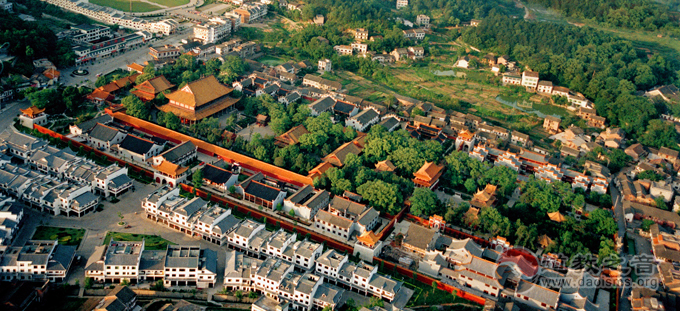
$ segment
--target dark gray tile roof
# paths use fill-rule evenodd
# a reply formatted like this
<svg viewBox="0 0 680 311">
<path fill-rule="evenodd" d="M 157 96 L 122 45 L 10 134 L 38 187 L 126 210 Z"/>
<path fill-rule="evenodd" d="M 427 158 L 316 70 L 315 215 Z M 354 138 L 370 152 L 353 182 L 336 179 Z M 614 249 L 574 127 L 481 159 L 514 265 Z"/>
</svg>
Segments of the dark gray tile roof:
<svg viewBox="0 0 680 311">
<path fill-rule="evenodd" d="M 137 154 L 145 154 L 150 151 L 154 144 L 153 142 L 143 139 L 137 137 L 132 135 L 127 135 L 120 144 L 120 149 L 124 149 Z"/>
<path fill-rule="evenodd" d="M 203 167 L 203 178 L 213 183 L 218 184 L 224 184 L 233 176 L 232 172 L 226 170 L 218 167 L 213 166 L 208 164 Z"/>
<path fill-rule="evenodd" d="M 368 123 L 372 120 L 378 117 L 379 115 L 375 110 L 371 109 L 366 109 L 354 116 L 353 118 L 357 120 L 360 124 L 364 125 Z"/>
<path fill-rule="evenodd" d="M 96 124 L 92 129 L 88 135 L 92 138 L 93 138 L 97 139 L 101 141 L 108 142 L 114 139 L 115 137 L 119 132 L 119 131 L 113 128 L 100 124 Z"/>
<path fill-rule="evenodd" d="M 161 154 L 164 159 L 173 163 L 184 156 L 191 153 L 196 151 L 196 147 L 191 141 L 187 141 L 180 144 L 168 150 Z"/>
</svg>

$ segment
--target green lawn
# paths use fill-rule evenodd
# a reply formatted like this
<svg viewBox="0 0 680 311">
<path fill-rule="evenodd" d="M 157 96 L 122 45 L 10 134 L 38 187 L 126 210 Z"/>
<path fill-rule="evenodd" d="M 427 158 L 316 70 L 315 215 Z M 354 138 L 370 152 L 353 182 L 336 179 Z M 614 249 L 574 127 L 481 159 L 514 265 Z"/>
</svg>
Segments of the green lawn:
<svg viewBox="0 0 680 311">
<path fill-rule="evenodd" d="M 422 306 L 446 304 L 455 303 L 464 303 L 474 305 L 474 303 L 464 299 L 442 290 L 437 289 L 434 293 L 431 286 L 426 286 L 422 283 L 416 282 L 416 284 L 409 283 L 405 283 L 407 287 L 411 288 L 415 290 L 414 294 L 408 304 L 410 306 Z"/>
<path fill-rule="evenodd" d="M 189 0 L 148 0 L 151 2 L 155 3 L 169 7 L 172 7 L 184 5 L 188 4 L 191 1 Z"/>
<path fill-rule="evenodd" d="M 281 58 L 272 56 L 263 56 L 256 60 L 259 61 L 259 62 L 269 66 L 277 66 L 286 62 L 285 61 Z"/>
<path fill-rule="evenodd" d="M 107 245 L 112 238 L 117 241 L 141 241 L 143 238 L 145 241 L 145 249 L 150 250 L 166 250 L 168 245 L 175 245 L 176 243 L 166 240 L 160 237 L 161 236 L 151 235 L 136 234 L 117 232 L 108 232 L 104 240 L 104 245 Z"/>
<path fill-rule="evenodd" d="M 59 240 L 59 244 L 70 245 L 79 245 L 82 240 L 85 233 L 85 229 L 78 229 L 55 227 L 39 226 L 31 239 L 38 240 Z"/>
<path fill-rule="evenodd" d="M 103 6 L 109 7 L 125 12 L 130 12 L 130 1 L 118 0 L 90 0 L 90 3 L 97 4 Z M 132 1 L 132 12 L 148 12 L 163 9 L 163 7 L 158 6 L 151 4 L 143 2 L 136 1 Z M 172 2 L 177 1 L 184 1 L 182 0 L 168 0 Z M 165 0 L 157 0 L 153 2 L 161 2 Z"/>
</svg>

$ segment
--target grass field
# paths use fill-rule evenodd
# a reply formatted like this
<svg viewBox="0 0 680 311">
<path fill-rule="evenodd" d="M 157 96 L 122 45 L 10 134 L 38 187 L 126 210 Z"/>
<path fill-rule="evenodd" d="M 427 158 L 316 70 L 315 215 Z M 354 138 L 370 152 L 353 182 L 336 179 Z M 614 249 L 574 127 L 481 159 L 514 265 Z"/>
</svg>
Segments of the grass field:
<svg viewBox="0 0 680 311">
<path fill-rule="evenodd" d="M 130 12 L 130 2 L 122 0 L 90 0 L 89 2 L 91 3 L 109 7 L 125 12 Z M 163 9 L 163 7 L 152 4 L 147 3 L 138 1 L 132 1 L 132 12 L 148 12 Z M 152 2 L 163 2 L 166 0 L 156 0 Z M 170 1 L 181 1 L 179 0 L 167 0 Z"/>
<path fill-rule="evenodd" d="M 160 237 L 161 236 L 151 235 L 136 234 L 117 232 L 108 232 L 104 240 L 104 245 L 107 245 L 112 238 L 117 241 L 141 241 L 143 238 L 145 241 L 145 249 L 150 250 L 166 250 L 168 245 L 175 245 L 176 243 L 166 240 Z"/>
<path fill-rule="evenodd" d="M 59 244 L 72 245 L 79 245 L 82 240 L 85 233 L 85 229 L 76 229 L 56 227 L 39 226 L 31 239 L 38 240 L 59 240 Z"/>
<path fill-rule="evenodd" d="M 151 2 L 159 4 L 164 6 L 171 7 L 179 6 L 188 4 L 189 2 L 190 4 L 190 0 L 148 0 Z"/>
<path fill-rule="evenodd" d="M 281 64 L 285 63 L 285 60 L 281 58 L 272 56 L 265 56 L 260 58 L 256 60 L 259 61 L 259 62 L 269 66 L 277 66 Z"/>
</svg>

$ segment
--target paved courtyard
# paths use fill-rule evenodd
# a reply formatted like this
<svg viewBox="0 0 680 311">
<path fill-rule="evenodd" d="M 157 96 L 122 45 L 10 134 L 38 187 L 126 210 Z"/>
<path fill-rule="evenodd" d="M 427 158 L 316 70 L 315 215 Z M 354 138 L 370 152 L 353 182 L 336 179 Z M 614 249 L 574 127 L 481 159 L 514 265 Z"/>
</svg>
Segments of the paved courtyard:
<svg viewBox="0 0 680 311">
<path fill-rule="evenodd" d="M 251 138 L 255 133 L 259 133 L 262 137 L 271 136 L 277 136 L 274 132 L 269 125 L 265 126 L 260 126 L 255 123 L 253 123 L 248 126 L 237 133 L 237 136 L 241 137 L 249 142 Z"/>
</svg>

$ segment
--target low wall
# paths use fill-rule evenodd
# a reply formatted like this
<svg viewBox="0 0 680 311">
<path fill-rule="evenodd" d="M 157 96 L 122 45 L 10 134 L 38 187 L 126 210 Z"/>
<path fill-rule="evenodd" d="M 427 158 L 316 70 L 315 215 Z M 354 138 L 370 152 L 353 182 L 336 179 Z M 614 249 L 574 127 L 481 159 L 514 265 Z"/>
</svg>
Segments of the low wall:
<svg viewBox="0 0 680 311">
<path fill-rule="evenodd" d="M 400 274 L 406 277 L 411 278 L 415 276 L 415 280 L 424 284 L 431 286 L 433 282 L 436 282 L 438 289 L 443 290 L 447 292 L 452 293 L 456 292 L 458 297 L 465 299 L 483 306 L 485 303 L 485 298 L 469 293 L 450 285 L 441 282 L 429 276 L 419 273 L 413 271 L 397 265 L 391 262 L 386 261 L 377 257 L 374 257 L 374 263 L 382 262 L 384 268 L 388 270 L 395 271 Z"/>
<path fill-rule="evenodd" d="M 204 293 L 200 292 L 194 294 L 190 292 L 181 292 L 163 291 L 159 291 L 140 289 L 132 289 L 138 296 L 143 297 L 168 298 L 184 299 L 188 299 L 207 300 L 208 295 Z M 84 296 L 105 296 L 113 290 L 108 288 L 104 289 L 86 289 L 84 292 Z"/>
</svg>

